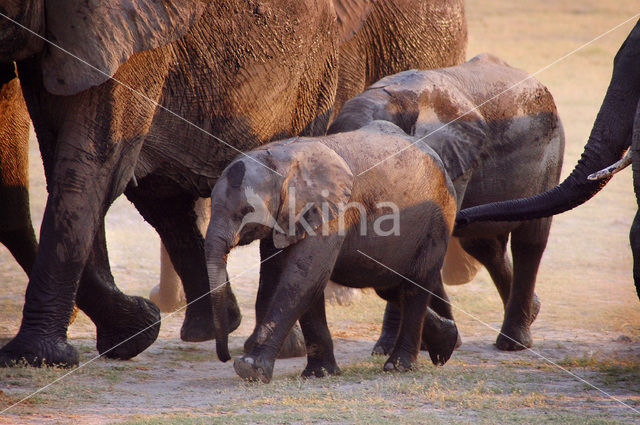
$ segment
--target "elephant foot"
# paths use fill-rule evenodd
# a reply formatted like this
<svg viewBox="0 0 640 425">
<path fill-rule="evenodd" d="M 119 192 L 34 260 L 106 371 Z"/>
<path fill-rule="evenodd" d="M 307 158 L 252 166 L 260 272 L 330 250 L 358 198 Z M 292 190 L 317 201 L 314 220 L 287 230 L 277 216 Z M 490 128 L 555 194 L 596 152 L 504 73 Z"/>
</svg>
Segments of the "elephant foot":
<svg viewBox="0 0 640 425">
<path fill-rule="evenodd" d="M 428 315 L 423 328 L 422 340 L 426 346 L 433 364 L 437 366 L 445 364 L 451 356 L 454 350 L 461 342 L 457 328 L 454 321 L 440 316 L 429 310 Z"/>
<path fill-rule="evenodd" d="M 406 372 L 411 371 L 416 360 L 407 354 L 392 354 L 385 364 L 383 368 L 384 372 Z"/>
<path fill-rule="evenodd" d="M 332 360 L 309 360 L 306 366 L 301 375 L 301 376 L 305 378 L 309 378 L 313 377 L 320 378 L 324 377 L 328 375 L 340 375 L 341 371 L 334 359 Z"/>
<path fill-rule="evenodd" d="M 186 342 L 203 342 L 215 339 L 215 332 L 213 324 L 213 317 L 212 312 L 202 312 L 202 310 L 192 310 L 187 307 L 187 311 L 185 317 L 180 333 L 181 339 Z M 239 308 L 235 302 L 230 302 L 227 312 L 229 320 L 229 334 L 236 330 L 240 325 L 242 317 Z"/>
<path fill-rule="evenodd" d="M 133 297 L 122 294 L 123 299 L 117 303 L 118 311 L 112 312 L 103 316 L 104 320 L 96 321 L 97 331 L 97 349 L 100 354 L 113 359 L 126 360 L 136 356 L 145 350 L 157 339 L 160 328 L 160 312 L 157 306 L 148 300 L 141 297 Z"/>
<path fill-rule="evenodd" d="M 461 338 L 459 333 L 458 332 L 457 340 L 454 347 L 454 351 L 456 350 L 460 347 L 462 343 Z M 420 350 L 423 351 L 427 351 L 429 350 L 425 341 L 423 340 L 422 339 Z"/>
<path fill-rule="evenodd" d="M 396 335 L 393 335 L 383 332 L 373 347 L 371 355 L 373 356 L 380 355 L 389 355 L 392 351 L 395 344 L 396 339 Z"/>
<path fill-rule="evenodd" d="M 517 351 L 529 348 L 533 346 L 530 330 L 528 326 L 522 326 L 510 328 L 507 328 L 503 326 L 503 328 L 497 338 L 496 343 L 497 348 L 503 351 Z"/>
<path fill-rule="evenodd" d="M 72 346 L 64 338 L 46 339 L 41 337 L 25 335 L 19 333 L 16 337 L 0 349 L 0 367 L 13 367 L 22 365 L 24 361 L 29 365 L 37 367 L 50 366 L 72 367 L 78 365 L 79 361 L 79 355 L 76 349 Z"/>
<path fill-rule="evenodd" d="M 271 381 L 273 372 L 273 362 L 265 362 L 262 358 L 258 358 L 248 355 L 244 355 L 241 357 L 237 357 L 234 361 L 234 368 L 237 374 L 243 379 L 248 381 L 268 383 Z"/>
<path fill-rule="evenodd" d="M 304 338 L 300 327 L 298 323 L 296 323 L 291 330 L 285 339 L 277 356 L 278 359 L 301 357 L 307 355 Z M 244 348 L 244 353 L 250 353 L 255 345 L 255 332 L 245 341 Z"/>
</svg>

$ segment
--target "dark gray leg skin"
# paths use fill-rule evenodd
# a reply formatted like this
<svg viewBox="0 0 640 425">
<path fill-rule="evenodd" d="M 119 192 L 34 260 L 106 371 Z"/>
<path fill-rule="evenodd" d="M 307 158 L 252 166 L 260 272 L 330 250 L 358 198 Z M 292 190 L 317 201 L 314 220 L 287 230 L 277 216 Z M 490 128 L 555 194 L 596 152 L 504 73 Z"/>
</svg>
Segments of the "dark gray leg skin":
<svg viewBox="0 0 640 425">
<path fill-rule="evenodd" d="M 255 329 L 251 338 L 253 342 L 250 351 L 234 361 L 234 369 L 242 379 L 269 383 L 272 377 L 275 359 L 284 341 L 294 324 L 320 296 L 328 280 L 335 263 L 343 238 L 334 235 L 326 236 L 309 237 L 285 249 L 278 257 L 283 265 L 270 302 L 263 318 Z"/>
<path fill-rule="evenodd" d="M 401 321 L 401 310 L 395 306 L 391 302 L 387 302 L 384 314 L 381 334 L 374 346 L 372 351 L 372 355 L 388 355 L 390 354 L 397 339 Z"/>
<path fill-rule="evenodd" d="M 156 185 L 161 182 L 142 179 L 136 189 L 129 186 L 125 194 L 131 200 L 142 215 L 158 232 L 175 268 L 183 283 L 187 304 L 184 322 L 181 329 L 181 339 L 190 342 L 200 342 L 215 339 L 215 332 L 213 326 L 213 312 L 204 251 L 204 240 L 197 226 L 194 208 L 196 197 L 185 193 L 181 193 L 170 198 L 153 198 L 144 195 L 157 191 Z M 231 332 L 240 325 L 241 316 L 239 308 L 230 288 L 227 286 L 229 302 L 229 320 Z"/>
<path fill-rule="evenodd" d="M 534 302 L 535 298 L 534 289 L 538 268 L 546 245 L 551 223 L 551 218 L 545 218 L 526 222 L 512 232 L 512 240 L 511 244 L 514 263 L 514 278 L 511 293 L 505 311 L 505 317 L 501 331 L 495 344 L 499 349 L 507 351 L 521 350 L 532 346 L 532 339 L 530 331 L 530 326 L 537 314 Z"/>
<path fill-rule="evenodd" d="M 461 339 L 454 321 L 451 304 L 440 277 L 440 284 L 433 291 L 433 295 L 430 300 L 430 308 L 427 309 L 427 316 L 424 322 L 421 345 L 421 350 L 429 351 L 434 364 L 444 364 L 448 359 L 448 357 L 442 362 L 435 360 L 444 356 L 449 350 L 452 338 L 456 338 L 453 344 L 453 349 L 457 349 L 461 344 Z M 429 346 L 429 341 L 433 346 L 430 350 Z M 449 351 L 448 356 L 452 355 Z"/>
<path fill-rule="evenodd" d="M 321 294 L 305 314 L 301 317 L 300 322 L 306 345 L 307 359 L 307 365 L 302 374 L 303 377 L 323 377 L 327 374 L 332 375 L 340 374 L 340 370 L 337 364 L 334 356 L 333 345 L 326 319 L 324 294 Z"/>
<path fill-rule="evenodd" d="M 399 332 L 398 337 L 391 354 L 384 366 L 384 371 L 407 371 L 412 369 L 417 359 L 419 351 L 422 330 L 430 295 L 422 289 L 414 286 L 410 283 L 404 283 L 405 287 L 402 290 L 403 297 L 402 302 L 402 319 Z"/>
<path fill-rule="evenodd" d="M 97 330 L 97 349 L 99 353 L 111 358 L 124 360 L 129 359 L 139 354 L 151 345 L 157 338 L 160 328 L 160 313 L 158 308 L 150 301 L 141 297 L 127 296 L 116 287 L 109 265 L 103 222 L 95 237 L 92 251 L 89 257 L 82 276 L 76 298 L 76 303 L 91 319 L 95 323 Z"/>
<path fill-rule="evenodd" d="M 16 260 L 20 265 L 27 275 L 30 275 L 32 269 L 35 262 L 37 251 L 37 244 L 33 228 L 29 221 L 29 225 L 21 229 L 10 231 L 0 232 L 0 242 L 6 246 Z"/>
<path fill-rule="evenodd" d="M 259 287 L 255 305 L 256 313 L 256 325 L 252 334 L 247 340 L 244 345 L 244 352 L 247 353 L 251 351 L 255 340 L 255 330 L 265 317 L 268 308 L 271 302 L 283 266 L 282 259 L 276 256 L 261 265 L 261 270 L 259 280 Z M 284 358 L 301 357 L 306 354 L 305 343 L 302 331 L 296 323 L 289 334 L 286 338 L 278 354 L 277 358 L 283 359 Z M 278 250 L 274 248 L 273 243 L 271 238 L 267 238 L 260 241 L 260 253 L 261 259 L 266 259 L 274 255 Z"/>
</svg>

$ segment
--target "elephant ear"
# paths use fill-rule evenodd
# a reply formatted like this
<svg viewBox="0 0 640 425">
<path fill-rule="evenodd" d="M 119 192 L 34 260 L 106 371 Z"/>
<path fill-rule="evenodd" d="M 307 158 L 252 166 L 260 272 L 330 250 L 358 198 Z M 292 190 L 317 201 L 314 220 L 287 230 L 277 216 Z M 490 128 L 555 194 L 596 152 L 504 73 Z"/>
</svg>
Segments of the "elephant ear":
<svg viewBox="0 0 640 425">
<path fill-rule="evenodd" d="M 427 144 L 438 153 L 451 180 L 454 181 L 465 174 L 476 165 L 484 148 L 488 130 L 487 123 L 474 104 L 464 96 L 454 97 L 455 101 L 447 92 L 436 89 L 419 101 L 426 105 L 421 107 L 415 123 L 414 136 L 418 138 L 425 138 Z M 435 109 L 433 105 L 439 105 Z"/>
<path fill-rule="evenodd" d="M 198 19 L 205 6 L 198 0 L 47 0 L 46 5 L 47 38 L 59 47 L 48 45 L 42 60 L 43 76 L 44 85 L 49 92 L 59 95 L 71 95 L 101 84 L 115 74 L 120 65 L 136 52 L 156 48 L 169 43 L 183 36 Z"/>
<path fill-rule="evenodd" d="M 339 34 L 341 42 L 350 41 L 364 25 L 369 15 L 373 9 L 373 0 L 333 0 L 334 7 L 336 12 Z"/>
<path fill-rule="evenodd" d="M 273 233 L 274 246 L 280 250 L 300 240 L 323 225 L 337 218 L 344 210 L 351 196 L 354 176 L 346 162 L 336 152 L 320 142 L 312 141 L 302 141 L 274 149 L 271 153 L 279 173 L 285 176 L 281 191 L 281 202 Z"/>
</svg>

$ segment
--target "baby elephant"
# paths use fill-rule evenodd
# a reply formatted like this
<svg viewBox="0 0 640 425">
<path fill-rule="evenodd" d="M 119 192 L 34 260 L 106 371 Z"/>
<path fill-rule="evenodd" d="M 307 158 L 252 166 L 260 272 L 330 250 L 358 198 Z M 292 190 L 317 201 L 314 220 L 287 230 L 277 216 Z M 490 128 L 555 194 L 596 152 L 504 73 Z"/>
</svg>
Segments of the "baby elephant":
<svg viewBox="0 0 640 425">
<path fill-rule="evenodd" d="M 339 372 L 325 315 L 323 290 L 328 280 L 353 287 L 374 287 L 380 295 L 401 309 L 402 317 L 398 336 L 384 370 L 409 370 L 416 361 L 422 337 L 426 341 L 433 363 L 443 363 L 449 358 L 457 340 L 455 324 L 427 309 L 431 294 L 445 299 L 440 273 L 456 211 L 454 189 L 437 154 L 425 144 L 408 135 L 392 122 L 375 121 L 355 131 L 317 138 L 302 137 L 271 143 L 238 158 L 225 169 L 212 191 L 212 212 L 205 243 L 209 276 L 214 302 L 214 321 L 218 357 L 224 362 L 230 358 L 227 345 L 228 323 L 224 286 L 228 281 L 226 258 L 232 248 L 259 239 L 262 261 L 256 311 L 256 327 L 245 348 L 246 354 L 235 360 L 234 369 L 244 379 L 270 382 L 276 356 L 289 330 L 299 319 L 309 360 L 302 376 L 322 376 Z M 384 159 L 393 155 L 393 159 L 380 163 Z"/>
</svg>

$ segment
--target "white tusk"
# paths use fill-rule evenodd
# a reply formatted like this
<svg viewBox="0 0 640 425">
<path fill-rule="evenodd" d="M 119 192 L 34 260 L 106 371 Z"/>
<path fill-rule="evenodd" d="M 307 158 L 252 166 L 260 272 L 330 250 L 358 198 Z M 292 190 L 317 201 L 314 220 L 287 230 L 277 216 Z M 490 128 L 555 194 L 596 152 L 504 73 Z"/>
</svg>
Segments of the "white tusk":
<svg viewBox="0 0 640 425">
<path fill-rule="evenodd" d="M 615 163 L 604 169 L 594 173 L 588 176 L 588 180 L 598 180 L 611 177 L 618 172 L 630 165 L 632 161 L 631 150 L 630 148 L 626 153 L 620 160 Z"/>
</svg>

